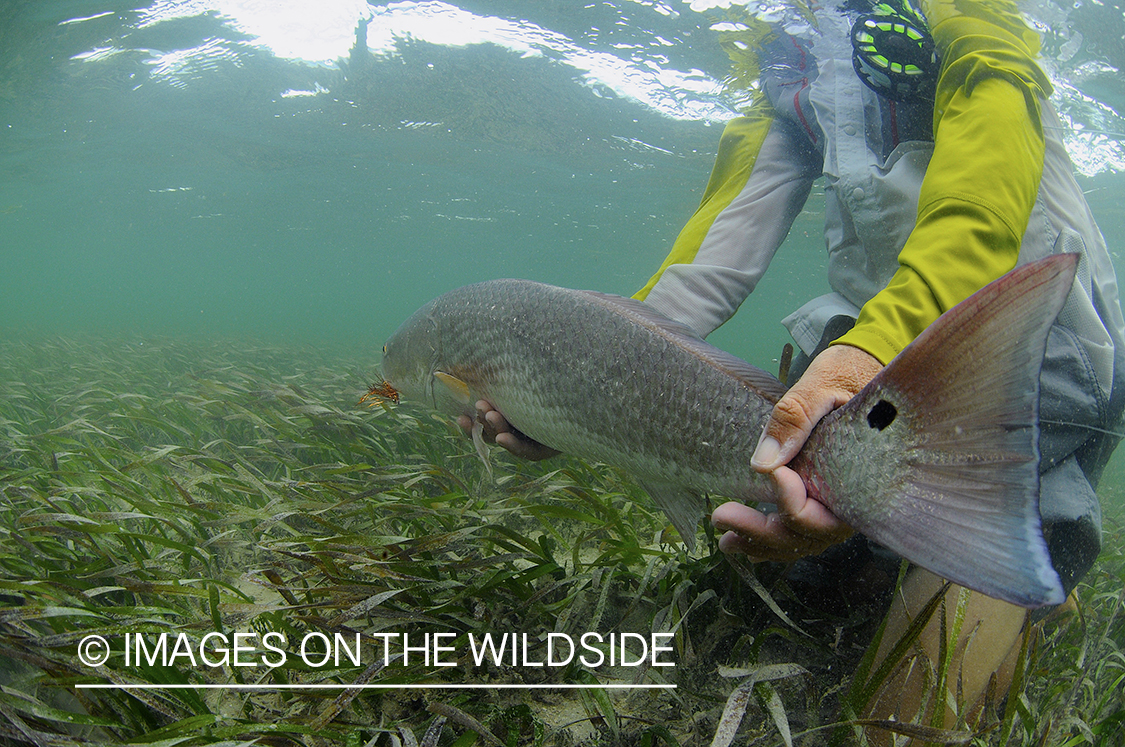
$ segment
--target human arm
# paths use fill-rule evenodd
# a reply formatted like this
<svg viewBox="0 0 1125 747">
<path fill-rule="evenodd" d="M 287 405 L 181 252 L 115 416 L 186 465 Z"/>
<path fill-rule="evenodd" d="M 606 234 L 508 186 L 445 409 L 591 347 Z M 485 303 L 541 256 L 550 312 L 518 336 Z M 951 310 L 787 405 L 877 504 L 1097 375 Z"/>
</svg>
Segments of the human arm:
<svg viewBox="0 0 1125 747">
<path fill-rule="evenodd" d="M 682 322 L 704 337 L 730 318 L 758 283 L 808 197 L 813 182 L 820 172 L 820 157 L 812 151 L 806 136 L 800 133 L 787 121 L 777 117 L 771 105 L 762 99 L 744 116 L 730 121 L 723 132 L 712 172 L 699 206 L 676 239 L 666 259 L 642 289 L 633 295 L 667 316 Z"/>
<path fill-rule="evenodd" d="M 1038 50 L 1038 36 L 1024 24 L 1014 4 L 1006 0 L 966 2 L 931 0 L 922 4 L 943 62 L 937 87 L 934 114 L 935 150 L 920 189 L 917 222 L 898 258 L 900 267 L 887 286 L 864 305 L 854 328 L 836 342 L 861 347 L 886 364 L 941 314 L 1014 267 L 1042 177 L 1045 147 L 1040 107 L 1052 88 L 1034 59 Z"/>
<path fill-rule="evenodd" d="M 949 0 L 926 5 L 944 65 L 937 89 L 934 119 L 935 150 L 921 188 L 917 223 L 899 257 L 900 268 L 886 288 L 865 304 L 855 327 L 815 360 L 799 383 L 778 402 L 751 462 L 755 469 L 772 474 L 779 488 L 778 513 L 767 517 L 741 504 L 725 504 L 711 518 L 718 528 L 736 532 L 723 538 L 720 547 L 759 559 L 789 559 L 816 552 L 848 534 L 825 508 L 808 499 L 803 484 L 785 465 L 797 453 L 818 421 L 861 389 L 878 370 L 946 310 L 1014 266 L 1042 176 L 1044 145 L 1039 106 L 1051 88 L 1033 59 L 1038 44 L 1010 3 L 962 3 L 956 7 L 972 15 L 960 15 Z"/>
</svg>

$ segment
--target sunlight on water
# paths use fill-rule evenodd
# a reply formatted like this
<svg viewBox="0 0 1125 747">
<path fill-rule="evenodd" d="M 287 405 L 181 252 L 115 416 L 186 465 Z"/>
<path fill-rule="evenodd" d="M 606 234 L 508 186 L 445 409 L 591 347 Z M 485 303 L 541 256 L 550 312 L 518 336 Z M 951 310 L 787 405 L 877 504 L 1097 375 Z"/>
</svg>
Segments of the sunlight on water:
<svg viewBox="0 0 1125 747">
<path fill-rule="evenodd" d="M 718 29 L 731 28 L 726 2 L 611 2 L 585 5 L 525 4 L 516 16 L 506 3 L 395 2 L 375 5 L 353 0 L 266 3 L 255 0 L 160 0 L 138 10 L 76 13 L 64 4 L 13 5 L 3 39 L 11 62 L 1 94 L 4 133 L 0 215 L 11 249 L 1 306 L 6 324 L 48 331 L 74 329 L 160 333 L 243 334 L 279 339 L 377 342 L 422 299 L 467 281 L 514 274 L 628 294 L 645 282 L 700 197 L 722 122 L 735 114 L 721 87 L 729 63 L 716 41 Z M 1038 3 L 1024 6 L 1043 36 L 1043 54 L 1076 168 L 1096 189 L 1118 194 L 1125 165 L 1120 14 L 1100 3 L 1071 6 Z M 768 367 L 786 338 L 776 320 L 811 296 L 808 267 L 821 265 L 819 200 L 814 196 L 765 282 L 716 341 Z M 787 3 L 758 3 L 758 12 L 811 35 L 806 20 Z M 1100 214 L 1106 235 L 1118 235 L 1123 216 L 1112 198 Z"/>
<path fill-rule="evenodd" d="M 140 29 L 160 24 L 214 14 L 223 19 L 228 27 L 248 37 L 254 45 L 264 48 L 280 58 L 334 66 L 340 58 L 346 57 L 353 44 L 356 25 L 370 15 L 368 4 L 362 0 L 328 0 L 316 3 L 314 12 L 307 0 L 280 0 L 269 2 L 259 0 L 158 0 L 140 12 L 135 26 Z"/>
<path fill-rule="evenodd" d="M 504 3 L 397 2 L 371 5 L 354 0 L 266 3 L 253 0 L 161 0 L 136 11 L 70 14 L 65 5 L 38 4 L 36 14 L 13 12 L 4 48 L 19 51 L 3 89 L 4 168 L 0 215 L 10 248 L 1 306 L 6 325 L 52 331 L 248 335 L 274 339 L 335 341 L 372 348 L 423 299 L 465 282 L 510 274 L 627 294 L 639 287 L 660 261 L 704 186 L 722 121 L 735 114 L 721 87 L 728 66 L 715 34 L 729 25 L 725 2 L 528 5 L 516 16 Z M 1117 195 L 1125 165 L 1121 47 L 1102 4 L 1066 7 L 1046 3 L 1025 7 L 1043 36 L 1043 55 L 1076 169 Z M 714 341 L 769 368 L 786 338 L 776 321 L 816 291 L 821 207 L 815 195 L 761 287 Z M 1123 221 L 1117 201 L 1093 199 L 1107 235 L 1119 235 Z M 756 5 L 763 15 L 814 33 L 791 5 Z"/>
<path fill-rule="evenodd" d="M 250 47 L 264 49 L 278 58 L 335 69 L 354 52 L 358 31 L 374 55 L 395 56 L 401 45 L 417 42 L 455 48 L 488 43 L 526 57 L 544 57 L 579 72 L 578 80 L 595 95 L 624 97 L 668 118 L 720 122 L 735 114 L 723 100 L 721 78 L 697 68 L 682 70 L 670 65 L 669 48 L 684 46 L 685 39 L 633 24 L 627 13 L 641 10 L 624 4 L 613 9 L 618 17 L 612 44 L 597 50 L 602 28 L 592 27 L 579 40 L 527 20 L 482 14 L 441 2 L 400 2 L 374 6 L 358 0 L 339 0 L 318 4 L 314 14 L 302 0 L 272 3 L 249 0 L 162 0 L 139 12 L 133 25 L 137 30 L 213 15 L 241 38 L 209 38 L 197 46 L 173 50 L 147 50 L 103 45 L 77 54 L 71 59 L 100 64 L 120 52 L 149 51 L 150 78 L 177 87 L 217 69 L 224 60 L 240 66 Z M 1055 84 L 1054 100 L 1067 128 L 1066 142 L 1079 172 L 1087 176 L 1125 169 L 1125 147 L 1122 143 L 1125 121 L 1114 105 L 1081 90 L 1119 77 L 1119 66 L 1079 29 L 1090 20 L 1081 15 L 1082 3 L 1066 10 L 1049 2 L 1024 7 L 1033 25 L 1044 37 L 1044 65 Z M 684 11 L 690 16 L 747 4 L 763 19 L 783 22 L 791 31 L 807 22 L 791 5 L 709 0 L 693 0 Z M 653 19 L 680 18 L 682 12 L 662 3 L 639 3 Z M 105 13 L 59 21 L 60 26 L 97 21 L 113 14 Z M 709 24 L 712 31 L 735 27 L 722 21 Z M 1091 13 L 1105 7 L 1097 2 Z"/>
<path fill-rule="evenodd" d="M 266 622 L 306 623 L 317 607 L 363 620 L 380 603 L 386 578 L 410 578 L 423 555 L 450 561 L 410 591 L 458 622 L 489 620 L 491 600 L 449 598 L 463 582 L 498 588 L 510 609 L 542 611 L 544 631 L 570 614 L 629 614 L 645 594 L 675 596 L 661 612 L 685 633 L 696 598 L 716 607 L 718 560 L 685 556 L 637 485 L 612 470 L 571 463 L 503 463 L 493 485 L 457 427 L 410 410 L 360 409 L 357 400 L 378 378 L 379 348 L 421 303 L 464 283 L 512 276 L 630 296 L 654 273 L 703 195 L 724 124 L 744 101 L 725 87 L 731 65 L 719 35 L 747 28 L 740 4 L 806 38 L 820 33 L 799 6 L 786 0 L 463 0 L 142 0 L 122 2 L 0 0 L 0 389 L 0 517 L 19 529 L 0 535 L 0 568 L 16 568 L 28 530 L 53 570 L 0 577 L 0 685 L 15 705 L 5 629 L 46 631 L 74 605 L 113 604 L 114 616 L 135 607 L 147 627 L 202 614 L 197 631 L 268 591 Z M 1077 176 L 1125 280 L 1125 14 L 1121 0 L 1029 0 L 1019 5 L 1042 38 L 1042 60 Z M 734 319 L 708 340 L 774 373 L 789 336 L 779 320 L 827 289 L 824 184 L 819 181 L 769 271 Z M 239 552 L 234 578 L 271 551 L 306 570 L 288 577 L 305 597 L 282 600 L 280 582 L 255 580 L 250 591 L 186 576 L 230 549 Z M 168 740 L 213 727 L 168 704 L 167 721 L 135 727 L 146 741 Z M 1099 492 L 1108 518 L 1125 514 L 1125 449 L 1107 467 Z M 618 543 L 594 571 L 583 546 L 567 547 L 554 522 L 598 520 L 580 541 Z M 819 623 L 838 626 L 819 647 L 824 657 L 860 653 L 855 617 Z M 723 605 L 711 630 L 685 645 L 719 648 L 742 614 Z M 312 700 L 286 715 L 285 728 L 302 734 L 334 704 Z M 484 563 L 471 547 L 504 521 L 517 526 Z M 43 590 L 44 620 L 7 607 L 12 594 Z M 264 724 L 280 712 L 274 700 L 222 704 Z M 110 574 L 140 578 L 157 567 L 170 580 L 147 597 Z M 26 718 L 63 725 L 55 705 L 20 699 Z M 66 691 L 82 674 L 60 667 L 34 691 Z M 769 656 L 768 633 L 740 638 L 733 650 Z M 1103 557 L 1123 557 L 1117 520 L 1107 521 Z M 804 707 L 810 712 L 845 685 L 818 682 Z M 1121 598 L 1109 564 L 1096 594 L 1107 605 Z M 79 574 L 88 598 L 50 597 Z M 213 738 L 243 738 L 245 722 L 231 718 Z M 88 546 L 95 559 L 78 574 L 66 558 Z M 721 712 L 709 689 L 666 704 L 669 713 L 694 696 Z M 772 697 L 763 679 L 753 693 L 776 718 Z M 1080 671 L 1063 713 L 1088 689 Z M 710 668 L 702 675 L 709 688 L 732 688 Z M 684 717 L 708 742 L 715 724 Z M 428 544 L 466 531 L 441 552 Z M 141 712 L 139 697 L 112 713 Z M 669 744 L 654 721 L 648 740 Z M 72 633 L 60 622 L 50 646 Z M 529 565 L 547 572 L 523 584 Z M 1034 670 L 1039 686 L 1062 692 Z M 121 495 L 138 496 L 124 513 Z"/>
<path fill-rule="evenodd" d="M 157 52 L 150 60 L 152 78 L 179 87 L 185 79 L 213 67 L 222 58 L 237 60 L 248 45 L 267 50 L 278 58 L 335 68 L 353 52 L 358 27 L 373 55 L 395 55 L 401 44 L 418 42 L 455 48 L 488 43 L 523 56 L 543 56 L 580 72 L 580 79 L 596 95 L 617 95 L 633 100 L 671 118 L 721 122 L 734 114 L 721 100 L 722 83 L 698 69 L 682 71 L 668 67 L 669 58 L 661 53 L 678 43 L 641 28 L 631 29 L 632 40 L 612 43 L 612 51 L 598 51 L 584 46 L 559 33 L 528 21 L 476 14 L 444 2 L 400 2 L 377 6 L 351 0 L 319 4 L 311 18 L 306 2 L 261 3 L 244 0 L 221 0 L 217 2 L 165 0 L 139 12 L 137 30 L 213 14 L 248 40 L 211 38 L 204 44 L 189 49 Z M 121 50 L 109 47 L 78 54 L 75 59 L 98 62 Z M 668 7 L 652 8 L 664 16 L 675 14 Z M 66 24 L 101 18 L 95 16 L 61 22 Z"/>
<path fill-rule="evenodd" d="M 644 41 L 614 43 L 615 52 L 600 52 L 582 47 L 566 37 L 527 22 L 515 22 L 493 17 L 477 16 L 445 3 L 428 2 L 424 3 L 399 3 L 375 8 L 366 33 L 370 49 L 377 54 L 393 54 L 402 41 L 413 40 L 454 47 L 490 43 L 526 56 L 544 55 L 579 72 L 582 80 L 598 96 L 612 94 L 641 104 L 666 117 L 700 121 L 723 121 L 734 113 L 718 100 L 722 90 L 721 83 L 698 70 L 680 71 L 665 67 L 670 60 L 660 52 L 675 44 L 653 33 Z"/>
</svg>

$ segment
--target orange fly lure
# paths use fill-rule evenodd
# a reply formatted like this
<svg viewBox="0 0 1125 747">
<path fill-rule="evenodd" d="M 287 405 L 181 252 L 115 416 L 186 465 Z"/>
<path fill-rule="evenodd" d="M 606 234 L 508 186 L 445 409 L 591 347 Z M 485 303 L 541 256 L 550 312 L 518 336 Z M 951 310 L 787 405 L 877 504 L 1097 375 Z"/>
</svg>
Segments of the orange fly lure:
<svg viewBox="0 0 1125 747">
<path fill-rule="evenodd" d="M 389 400 L 397 404 L 399 401 L 399 392 L 395 389 L 388 382 L 384 382 L 372 384 L 369 388 L 368 392 L 359 400 L 358 404 L 367 404 L 368 407 L 372 407 L 382 405 L 385 401 Z"/>
</svg>

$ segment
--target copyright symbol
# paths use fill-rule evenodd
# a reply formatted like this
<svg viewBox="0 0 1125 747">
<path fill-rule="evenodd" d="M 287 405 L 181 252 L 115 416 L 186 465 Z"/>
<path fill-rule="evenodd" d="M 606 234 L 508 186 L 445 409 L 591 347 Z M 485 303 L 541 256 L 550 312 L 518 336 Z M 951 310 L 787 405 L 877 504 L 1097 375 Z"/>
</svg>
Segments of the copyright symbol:
<svg viewBox="0 0 1125 747">
<path fill-rule="evenodd" d="M 110 654 L 110 648 L 108 643 L 102 636 L 96 635 L 88 635 L 81 640 L 78 646 L 77 654 L 80 661 L 85 665 L 91 667 L 98 667 L 105 663 L 108 659 Z"/>
</svg>

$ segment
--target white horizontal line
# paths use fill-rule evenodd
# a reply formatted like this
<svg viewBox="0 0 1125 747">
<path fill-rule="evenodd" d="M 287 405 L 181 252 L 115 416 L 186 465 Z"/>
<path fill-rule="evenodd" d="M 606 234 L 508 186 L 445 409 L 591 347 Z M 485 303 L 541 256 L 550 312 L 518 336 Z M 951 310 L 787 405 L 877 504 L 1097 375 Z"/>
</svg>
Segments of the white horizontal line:
<svg viewBox="0 0 1125 747">
<path fill-rule="evenodd" d="M 80 17 L 62 21 L 57 24 L 60 26 L 83 22 L 99 18 L 110 15 L 115 15 L 114 11 L 107 11 L 102 13 L 86 17 Z"/>
<path fill-rule="evenodd" d="M 463 684 L 426 683 L 410 684 L 240 684 L 236 683 L 222 684 L 209 683 L 193 684 L 127 684 L 105 683 L 76 683 L 75 688 L 80 689 L 163 690 L 184 689 L 241 689 L 264 690 L 337 690 L 360 689 L 556 689 L 676 689 L 676 684 Z"/>
</svg>

